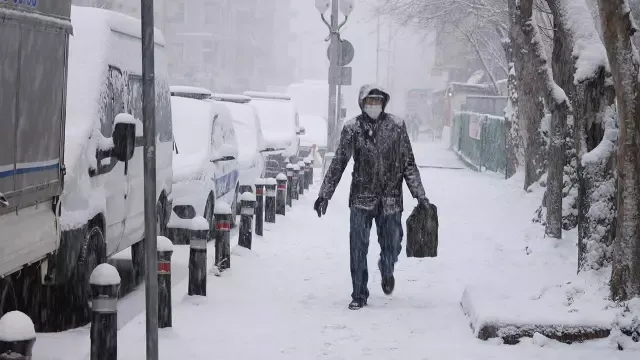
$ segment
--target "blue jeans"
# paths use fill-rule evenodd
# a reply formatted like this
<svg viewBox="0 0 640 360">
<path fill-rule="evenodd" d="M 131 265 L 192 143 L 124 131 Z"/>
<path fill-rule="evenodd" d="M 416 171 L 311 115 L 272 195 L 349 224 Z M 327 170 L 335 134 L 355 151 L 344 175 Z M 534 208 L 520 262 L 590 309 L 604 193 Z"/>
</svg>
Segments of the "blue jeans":
<svg viewBox="0 0 640 360">
<path fill-rule="evenodd" d="M 373 210 L 352 207 L 350 217 L 350 266 L 353 290 L 352 295 L 352 300 L 367 300 L 369 293 L 367 286 L 368 278 L 367 256 L 368 252 L 370 231 L 374 219 L 376 224 L 378 239 L 381 248 L 379 265 L 379 269 L 383 277 L 387 277 L 393 274 L 395 264 L 401 251 L 401 242 L 403 235 L 401 219 L 402 212 L 398 212 L 390 214 L 383 214 L 381 209 L 377 208 Z"/>
</svg>

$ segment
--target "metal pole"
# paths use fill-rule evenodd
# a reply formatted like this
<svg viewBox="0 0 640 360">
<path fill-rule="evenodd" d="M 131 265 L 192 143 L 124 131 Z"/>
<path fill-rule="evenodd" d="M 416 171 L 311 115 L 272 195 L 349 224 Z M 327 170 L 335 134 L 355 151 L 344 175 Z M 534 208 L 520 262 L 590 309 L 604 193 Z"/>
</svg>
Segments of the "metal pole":
<svg viewBox="0 0 640 360">
<path fill-rule="evenodd" d="M 328 128 L 328 152 L 335 152 L 337 144 L 336 136 L 337 124 L 336 108 L 337 104 L 337 90 L 336 88 L 339 69 L 338 66 L 339 44 L 338 22 L 339 0 L 332 0 L 331 19 L 330 23 L 331 27 L 330 58 L 329 81 L 329 94 L 328 115 L 329 119 Z"/>
<path fill-rule="evenodd" d="M 380 51 L 380 15 L 378 15 L 377 18 L 377 31 L 376 60 L 376 84 L 379 84 L 379 71 Z"/>
<path fill-rule="evenodd" d="M 144 182 L 145 254 L 146 265 L 145 284 L 146 316 L 146 360 L 158 360 L 158 289 L 157 266 L 157 250 L 156 227 L 157 223 L 156 196 L 156 184 L 155 103 L 154 23 L 154 15 L 153 0 L 141 0 L 142 42 L 143 109 L 144 165 Z"/>
</svg>

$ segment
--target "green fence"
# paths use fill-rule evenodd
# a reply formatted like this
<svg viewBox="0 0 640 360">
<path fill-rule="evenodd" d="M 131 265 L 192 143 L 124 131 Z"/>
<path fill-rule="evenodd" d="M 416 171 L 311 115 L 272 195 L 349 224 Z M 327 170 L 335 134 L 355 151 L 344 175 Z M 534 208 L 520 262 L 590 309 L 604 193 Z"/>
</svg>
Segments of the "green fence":
<svg viewBox="0 0 640 360">
<path fill-rule="evenodd" d="M 505 123 L 503 118 L 492 115 L 469 112 L 457 112 L 454 117 L 452 131 L 452 148 L 465 163 L 479 171 L 486 170 L 503 173 L 505 172 L 506 166 L 505 131 Z"/>
</svg>

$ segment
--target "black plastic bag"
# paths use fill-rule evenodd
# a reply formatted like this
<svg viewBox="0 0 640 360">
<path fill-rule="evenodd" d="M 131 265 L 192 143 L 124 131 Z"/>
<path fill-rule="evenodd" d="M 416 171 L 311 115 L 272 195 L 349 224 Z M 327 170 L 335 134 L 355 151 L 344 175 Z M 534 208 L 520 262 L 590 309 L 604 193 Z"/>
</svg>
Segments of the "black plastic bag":
<svg viewBox="0 0 640 360">
<path fill-rule="evenodd" d="M 438 229 L 439 225 L 438 220 L 437 207 L 430 203 L 428 207 L 421 205 L 416 206 L 406 221 L 407 234 L 406 253 L 407 257 L 413 257 L 420 258 L 437 256 L 438 240 Z"/>
</svg>

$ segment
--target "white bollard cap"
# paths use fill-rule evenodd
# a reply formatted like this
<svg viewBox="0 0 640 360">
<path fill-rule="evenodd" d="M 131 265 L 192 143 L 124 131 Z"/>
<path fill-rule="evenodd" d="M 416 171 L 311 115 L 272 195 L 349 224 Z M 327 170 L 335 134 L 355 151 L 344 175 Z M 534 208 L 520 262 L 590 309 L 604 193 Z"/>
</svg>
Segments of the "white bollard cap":
<svg viewBox="0 0 640 360">
<path fill-rule="evenodd" d="M 12 311 L 5 314 L 0 319 L 0 341 L 7 342 L 11 342 L 31 340 L 36 338 L 36 333 L 34 324 L 30 318 L 24 313 L 17 311 Z"/>
<path fill-rule="evenodd" d="M 189 230 L 198 231 L 204 231 L 209 230 L 210 226 L 209 227 L 209 222 L 202 216 L 197 216 L 192 219 L 191 224 L 191 229 Z"/>
<path fill-rule="evenodd" d="M 219 200 L 218 202 L 217 200 L 214 210 L 214 214 L 225 215 L 231 215 L 232 211 L 230 205 L 225 202 L 221 200 Z"/>
<path fill-rule="evenodd" d="M 265 185 L 265 179 L 261 178 L 257 178 L 255 181 L 255 185 Z"/>
<path fill-rule="evenodd" d="M 290 163 L 286 165 L 286 168 L 289 169 L 293 169 L 294 165 Z"/>
<path fill-rule="evenodd" d="M 245 192 L 241 195 L 240 200 L 243 201 L 256 201 L 256 195 L 250 192 Z"/>
<path fill-rule="evenodd" d="M 173 252 L 173 244 L 171 240 L 166 237 L 162 236 L 158 236 L 157 239 L 157 252 Z"/>
<path fill-rule="evenodd" d="M 305 162 L 303 161 L 299 161 L 297 164 L 298 166 L 302 168 L 303 167 L 305 167 Z"/>
<path fill-rule="evenodd" d="M 268 178 L 267 180 L 266 178 L 265 184 L 268 185 L 272 186 L 277 185 L 277 180 L 273 178 Z"/>
<path fill-rule="evenodd" d="M 285 181 L 287 180 L 287 176 L 284 174 L 281 173 L 277 175 L 276 178 L 277 181 Z"/>
<path fill-rule="evenodd" d="M 104 263 L 99 265 L 92 271 L 89 282 L 93 285 L 103 286 L 120 285 L 121 279 L 117 270 L 114 266 Z"/>
<path fill-rule="evenodd" d="M 298 165 L 294 165 L 293 170 L 296 171 L 300 171 L 300 166 Z"/>
</svg>

